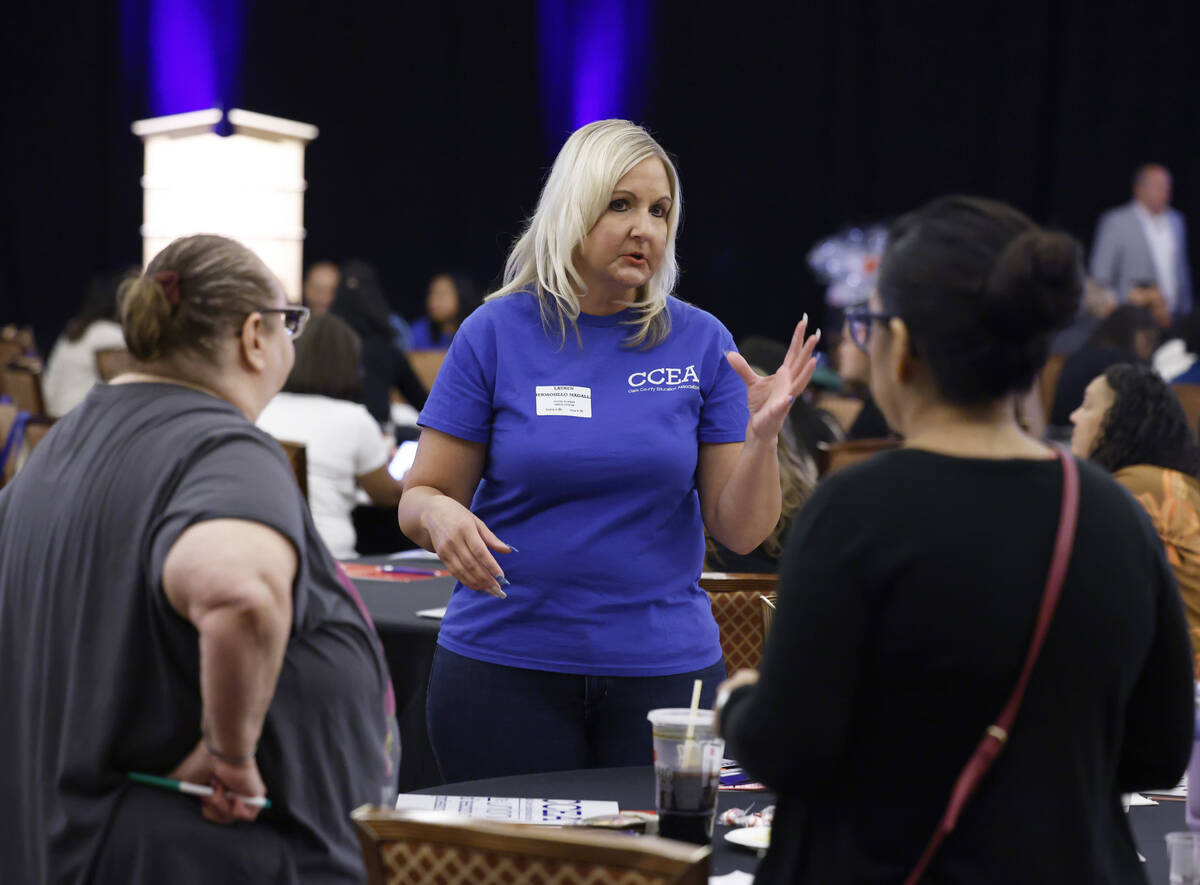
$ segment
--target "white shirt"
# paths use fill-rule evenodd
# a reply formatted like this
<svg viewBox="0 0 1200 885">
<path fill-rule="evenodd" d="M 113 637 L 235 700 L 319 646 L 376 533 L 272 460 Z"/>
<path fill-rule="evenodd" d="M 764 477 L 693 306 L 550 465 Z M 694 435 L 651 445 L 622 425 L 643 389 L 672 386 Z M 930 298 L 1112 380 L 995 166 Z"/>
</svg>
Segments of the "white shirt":
<svg viewBox="0 0 1200 885">
<path fill-rule="evenodd" d="M 1157 214 L 1151 213 L 1140 202 L 1134 201 L 1134 210 L 1140 221 L 1148 242 L 1156 274 L 1156 282 L 1169 310 L 1174 312 L 1178 297 L 1178 283 L 1176 271 L 1177 246 L 1168 215 L 1165 211 Z"/>
<path fill-rule="evenodd" d="M 379 426 L 361 404 L 315 395 L 280 393 L 270 401 L 257 420 L 257 426 L 279 440 L 301 443 L 306 446 L 308 498 L 316 529 L 336 558 L 354 558 L 356 538 L 351 513 L 355 505 L 356 477 L 374 470 L 388 463 L 389 446 Z"/>
<path fill-rule="evenodd" d="M 64 415 L 82 401 L 94 384 L 100 380 L 96 365 L 96 351 L 126 347 L 121 326 L 109 320 L 96 320 L 90 324 L 79 340 L 72 342 L 62 335 L 56 342 L 47 360 L 42 378 L 43 392 L 49 414 L 56 417 Z"/>
</svg>

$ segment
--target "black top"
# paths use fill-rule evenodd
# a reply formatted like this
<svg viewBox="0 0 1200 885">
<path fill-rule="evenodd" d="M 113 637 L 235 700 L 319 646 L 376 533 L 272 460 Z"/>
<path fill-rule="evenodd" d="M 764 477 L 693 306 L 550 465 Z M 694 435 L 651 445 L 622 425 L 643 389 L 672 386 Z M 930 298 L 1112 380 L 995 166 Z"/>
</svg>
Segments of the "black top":
<svg viewBox="0 0 1200 885">
<path fill-rule="evenodd" d="M 880 439 L 890 437 L 895 435 L 887 423 L 886 419 L 868 392 L 864 398 L 862 407 L 846 434 L 847 440 Z"/>
<path fill-rule="evenodd" d="M 390 419 L 390 390 L 395 387 L 415 409 L 420 410 L 424 407 L 428 394 L 404 353 L 394 347 L 390 339 L 379 336 L 362 336 L 363 382 L 363 402 L 369 413 L 382 425 Z"/>
<path fill-rule="evenodd" d="M 955 778 L 1010 693 L 1026 655 L 1049 565 L 1061 498 L 1061 469 L 1057 461 L 964 459 L 913 450 L 888 452 L 825 479 L 796 518 L 782 562 L 778 605 L 758 684 L 733 693 L 722 716 L 729 754 L 780 795 L 771 848 L 756 881 L 763 883 L 898 883 L 916 863 L 944 810 Z M 1174 785 L 1187 764 L 1194 733 L 1190 652 L 1181 605 L 1159 541 L 1143 509 L 1105 473 L 1082 463 L 1078 532 L 1062 596 L 1007 746 L 982 783 L 924 878 L 936 883 L 1132 883 L 1145 881 L 1119 799 L 1122 792 Z"/>
<path fill-rule="evenodd" d="M 167 882 L 261 881 L 356 882 L 363 878 L 361 856 L 347 815 L 356 805 L 384 800 L 395 778 L 395 744 L 388 673 L 377 636 L 317 534 L 280 447 L 225 400 L 171 384 L 97 385 L 83 403 L 56 424 L 0 498 L 0 706 L 9 722 L 0 732 L 0 793 L 6 805 L 6 823 L 0 830 L 1 877 L 10 882 L 160 881 Z M 126 772 L 168 773 L 200 740 L 198 633 L 170 605 L 161 587 L 162 564 L 178 536 L 193 523 L 216 518 L 252 519 L 285 535 L 297 549 L 299 564 L 293 591 L 293 622 L 281 672 L 259 745 L 257 762 L 274 807 L 252 823 L 220 828 L 204 821 L 197 798 L 129 784 Z"/>
</svg>

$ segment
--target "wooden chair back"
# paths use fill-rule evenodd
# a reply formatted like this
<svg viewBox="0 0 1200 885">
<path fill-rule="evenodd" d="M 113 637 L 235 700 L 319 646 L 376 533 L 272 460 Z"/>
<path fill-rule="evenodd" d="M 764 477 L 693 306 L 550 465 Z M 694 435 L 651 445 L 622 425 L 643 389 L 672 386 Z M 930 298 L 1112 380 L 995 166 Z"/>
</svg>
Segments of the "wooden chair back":
<svg viewBox="0 0 1200 885">
<path fill-rule="evenodd" d="M 776 607 L 777 594 L 773 593 L 760 596 L 763 640 L 763 648 L 765 651 L 765 645 L 772 625 Z"/>
<path fill-rule="evenodd" d="M 757 598 L 774 591 L 779 577 L 774 574 L 703 572 L 698 583 L 708 594 L 718 629 L 727 672 L 731 674 L 742 668 L 756 669 L 760 666 L 763 643 L 762 621 Z"/>
<path fill-rule="evenodd" d="M 28 450 L 32 451 L 44 438 L 55 422 L 55 418 L 44 415 L 32 416 L 26 426 L 25 441 Z"/>
<path fill-rule="evenodd" d="M 308 500 L 307 476 L 308 474 L 307 465 L 306 446 L 301 443 L 278 440 L 286 455 L 300 489 L 305 500 Z"/>
<path fill-rule="evenodd" d="M 132 369 L 134 360 L 126 348 L 112 348 L 95 351 L 95 363 L 98 376 L 100 380 L 106 382 L 116 376 Z"/>
<path fill-rule="evenodd" d="M 0 366 L 6 366 L 13 360 L 21 356 L 24 352 L 24 348 L 21 342 L 15 339 L 0 339 Z"/>
<path fill-rule="evenodd" d="M 649 836 L 638 838 L 578 828 L 559 828 L 491 822 L 454 817 L 443 812 L 400 812 L 382 807 L 362 806 L 351 814 L 363 850 L 368 885 L 482 885 L 486 883 L 539 883 L 545 885 L 596 885 L 613 882 L 622 885 L 708 885 L 710 848 Z"/>
<path fill-rule="evenodd" d="M 1039 392 L 1046 422 L 1049 423 L 1059 379 L 1067 357 L 1065 354 L 1050 354 L 1038 377 L 1037 388 Z"/>
<path fill-rule="evenodd" d="M 22 443 L 9 453 L 7 460 L 0 467 L 0 488 L 6 485 L 44 437 L 56 420 L 46 415 L 35 415 L 29 417 L 25 425 Z M 20 410 L 13 404 L 0 404 L 0 452 L 3 452 Z"/>
<path fill-rule="evenodd" d="M 1194 433 L 1198 432 L 1197 427 L 1200 422 L 1200 384 L 1182 383 L 1172 385 L 1172 389 L 1177 396 L 1187 417 L 1189 425 Z"/>
<path fill-rule="evenodd" d="M 406 355 L 414 372 L 427 390 L 431 390 L 439 370 L 445 358 L 446 352 L 439 350 L 409 350 Z"/>
<path fill-rule="evenodd" d="M 45 399 L 42 392 L 40 367 L 15 363 L 9 363 L 0 368 L 0 391 L 8 395 L 19 408 L 34 415 L 46 415 Z"/>
<path fill-rule="evenodd" d="M 10 403 L 0 403 L 0 452 L 2 452 L 8 439 L 19 412 L 18 407 Z M 0 488 L 7 484 L 15 471 L 17 458 L 15 454 L 10 456 L 4 464 L 0 464 Z"/>
<path fill-rule="evenodd" d="M 901 446 L 901 441 L 889 438 L 873 439 L 853 440 L 820 445 L 818 452 L 818 468 L 820 476 L 828 476 L 848 467 L 868 459 L 881 452 L 893 450 Z"/>
</svg>

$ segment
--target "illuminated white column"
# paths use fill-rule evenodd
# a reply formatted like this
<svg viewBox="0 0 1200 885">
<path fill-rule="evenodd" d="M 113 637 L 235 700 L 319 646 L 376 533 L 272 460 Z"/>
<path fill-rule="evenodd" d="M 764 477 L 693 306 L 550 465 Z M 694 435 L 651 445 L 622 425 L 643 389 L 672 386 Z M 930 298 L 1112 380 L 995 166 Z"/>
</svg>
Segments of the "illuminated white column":
<svg viewBox="0 0 1200 885">
<path fill-rule="evenodd" d="M 223 115 L 219 108 L 137 121 L 131 128 L 145 143 L 143 226 L 143 264 L 178 236 L 212 232 L 233 238 L 255 251 L 282 282 L 290 300 L 300 300 L 304 240 L 303 205 L 305 188 L 304 155 L 306 144 L 318 135 L 316 126 L 236 109 L 227 112 L 234 133 L 223 138 L 212 131 Z"/>
</svg>

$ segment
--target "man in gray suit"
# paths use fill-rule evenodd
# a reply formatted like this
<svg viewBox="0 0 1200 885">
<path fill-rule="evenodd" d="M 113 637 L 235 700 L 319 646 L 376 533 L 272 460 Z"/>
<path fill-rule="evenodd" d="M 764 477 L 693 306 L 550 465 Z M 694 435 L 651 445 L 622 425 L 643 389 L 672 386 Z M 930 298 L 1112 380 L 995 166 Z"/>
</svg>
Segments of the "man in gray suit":
<svg viewBox="0 0 1200 885">
<path fill-rule="evenodd" d="M 1186 229 L 1183 215 L 1170 207 L 1171 179 L 1169 171 L 1161 165 L 1147 164 L 1138 169 L 1133 182 L 1133 199 L 1129 204 L 1108 211 L 1100 218 L 1091 257 L 1090 270 L 1092 276 L 1115 290 L 1122 301 L 1129 300 L 1143 303 L 1144 291 L 1135 291 L 1135 297 L 1130 299 L 1130 291 L 1155 287 L 1169 313 L 1177 317 L 1188 313 L 1193 305 L 1192 283 L 1187 253 Z"/>
</svg>

